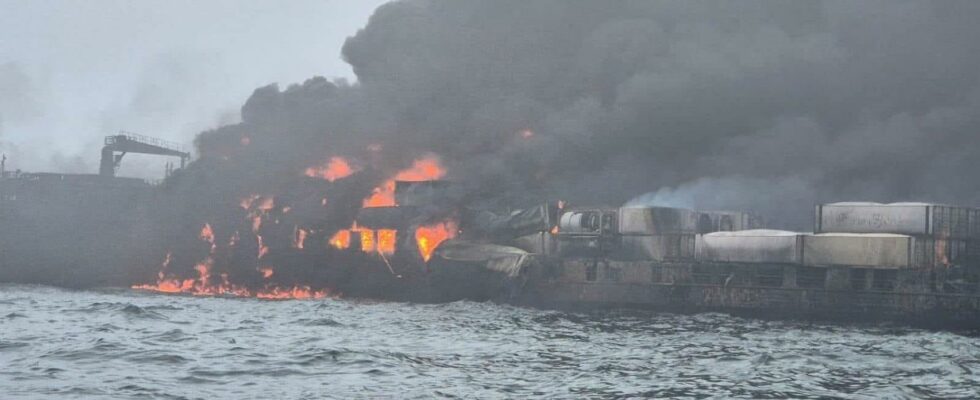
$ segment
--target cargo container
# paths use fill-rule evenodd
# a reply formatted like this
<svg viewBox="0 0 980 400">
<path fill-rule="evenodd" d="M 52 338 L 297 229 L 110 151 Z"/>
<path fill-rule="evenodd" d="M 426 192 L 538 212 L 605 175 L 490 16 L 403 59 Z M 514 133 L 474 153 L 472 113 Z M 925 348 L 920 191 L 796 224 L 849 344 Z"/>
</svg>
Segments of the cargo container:
<svg viewBox="0 0 980 400">
<path fill-rule="evenodd" d="M 916 267 L 915 238 L 907 235 L 875 233 L 870 234 L 848 233 L 825 233 L 821 234 L 808 235 L 803 238 L 803 264 L 809 266 L 831 266 L 835 265 L 874 268 L 911 268 Z"/>
<path fill-rule="evenodd" d="M 686 209 L 662 207 L 621 207 L 619 211 L 619 233 L 625 235 L 651 235 L 674 234 L 693 234 L 698 232 L 699 219 L 703 216 L 695 211 Z M 705 215 L 701 225 L 710 226 L 710 218 Z"/>
<path fill-rule="evenodd" d="M 763 229 L 764 225 L 763 219 L 759 216 L 751 213 L 732 211 L 699 211 L 703 216 L 707 216 L 710 225 L 705 226 L 699 222 L 698 231 L 699 233 L 724 232 Z M 702 217 L 699 221 L 700 222 L 704 219 Z"/>
<path fill-rule="evenodd" d="M 694 261 L 695 251 L 696 234 L 667 234 L 665 235 L 624 235 L 620 237 L 618 245 L 610 254 L 609 258 L 621 261 Z"/>
<path fill-rule="evenodd" d="M 955 264 L 960 264 L 970 262 L 975 259 L 977 247 L 970 245 L 970 241 L 949 239 L 941 239 L 929 237 L 915 237 L 915 267 L 922 268 L 933 268 L 944 267 Z"/>
<path fill-rule="evenodd" d="M 976 209 L 925 203 L 894 203 L 886 204 L 866 202 L 840 202 L 820 205 L 816 206 L 815 221 L 815 233 L 889 233 L 927 236 L 944 239 L 967 239 L 980 237 L 980 215 Z"/>
<path fill-rule="evenodd" d="M 760 229 L 729 232 L 715 232 L 697 236 L 696 249 L 697 261 L 706 262 L 772 263 L 783 264 L 801 264 L 803 260 L 803 239 L 806 234 L 796 232 Z"/>
</svg>

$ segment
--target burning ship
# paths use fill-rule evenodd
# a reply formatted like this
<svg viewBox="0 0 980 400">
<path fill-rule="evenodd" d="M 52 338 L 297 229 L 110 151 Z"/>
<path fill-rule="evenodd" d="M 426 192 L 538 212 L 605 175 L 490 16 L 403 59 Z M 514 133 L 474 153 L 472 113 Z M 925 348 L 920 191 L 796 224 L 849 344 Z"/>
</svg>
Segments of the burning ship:
<svg viewBox="0 0 980 400">
<path fill-rule="evenodd" d="M 189 154 L 172 145 L 141 136 L 123 134 L 107 137 L 100 175 L 5 173 L 0 185 L 0 217 L 3 221 L 0 277 L 3 281 L 41 283 L 75 287 L 128 286 L 141 290 L 204 296 L 247 296 L 271 299 L 343 297 L 423 302 L 494 301 L 537 307 L 575 308 L 639 308 L 678 312 L 714 311 L 768 317 L 843 320 L 881 320 L 941 327 L 980 328 L 980 209 L 924 203 L 836 203 L 816 205 L 813 232 L 767 230 L 762 217 L 739 211 L 706 211 L 664 207 L 582 207 L 555 201 L 517 208 L 477 207 L 464 200 L 435 155 L 422 156 L 403 169 L 386 176 L 338 155 L 306 169 L 276 195 L 248 194 L 231 202 L 186 200 L 194 196 L 182 189 L 214 166 L 171 170 L 171 176 L 159 186 L 113 174 L 125 152 L 140 152 L 180 157 L 182 167 Z"/>
</svg>

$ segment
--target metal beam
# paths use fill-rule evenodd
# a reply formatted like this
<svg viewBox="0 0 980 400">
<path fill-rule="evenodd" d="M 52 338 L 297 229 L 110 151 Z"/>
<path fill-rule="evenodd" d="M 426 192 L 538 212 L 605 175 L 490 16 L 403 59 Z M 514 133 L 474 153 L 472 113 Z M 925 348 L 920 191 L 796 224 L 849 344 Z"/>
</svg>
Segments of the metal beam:
<svg viewBox="0 0 980 400">
<path fill-rule="evenodd" d="M 117 135 L 112 135 L 105 138 L 100 165 L 100 175 L 112 177 L 119 166 L 120 161 L 126 153 L 133 153 L 157 155 L 181 157 L 181 169 L 186 165 L 186 161 L 190 158 L 190 153 L 183 150 L 183 146 L 177 143 L 127 132 L 121 132 Z"/>
</svg>

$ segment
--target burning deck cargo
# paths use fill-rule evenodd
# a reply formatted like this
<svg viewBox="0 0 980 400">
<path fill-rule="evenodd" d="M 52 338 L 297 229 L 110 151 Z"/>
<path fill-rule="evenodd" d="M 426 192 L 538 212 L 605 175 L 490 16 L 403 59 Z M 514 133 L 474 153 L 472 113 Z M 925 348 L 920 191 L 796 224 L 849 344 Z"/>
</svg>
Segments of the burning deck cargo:
<svg viewBox="0 0 980 400">
<path fill-rule="evenodd" d="M 647 206 L 582 207 L 555 200 L 517 208 L 496 202 L 484 207 L 466 199 L 467 188 L 443 178 L 449 174 L 436 155 L 425 154 L 405 167 L 385 174 L 352 157 L 335 156 L 297 172 L 295 180 L 271 189 L 276 194 L 253 194 L 197 203 L 192 201 L 200 193 L 176 191 L 175 182 L 206 178 L 206 169 L 178 170 L 160 187 L 125 178 L 44 174 L 8 174 L 0 184 L 4 226 L 3 281 L 40 282 L 82 287 L 131 283 L 135 289 L 204 296 L 246 296 L 270 299 L 297 299 L 339 296 L 426 302 L 444 302 L 465 299 L 550 307 L 635 307 L 684 312 L 717 311 L 769 316 L 889 320 L 941 326 L 980 327 L 980 266 L 976 252 L 980 217 L 977 209 L 920 203 L 834 203 L 818 206 L 813 233 L 766 230 L 760 217 L 750 213 Z M 70 281 L 45 281 L 45 270 L 71 270 Z M 56 219 L 77 221 L 73 229 L 63 229 Z M 189 215 L 187 204 L 201 204 Z"/>
</svg>

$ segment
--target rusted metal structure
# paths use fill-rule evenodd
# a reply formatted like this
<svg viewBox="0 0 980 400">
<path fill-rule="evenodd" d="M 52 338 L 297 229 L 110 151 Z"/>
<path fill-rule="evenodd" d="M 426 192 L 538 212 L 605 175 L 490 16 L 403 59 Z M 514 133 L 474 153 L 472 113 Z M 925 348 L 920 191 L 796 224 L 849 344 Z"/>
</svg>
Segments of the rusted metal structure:
<svg viewBox="0 0 980 400">
<path fill-rule="evenodd" d="M 178 143 L 128 132 L 121 132 L 118 134 L 105 137 L 100 163 L 100 175 L 106 177 L 113 177 L 123 157 L 128 153 L 136 153 L 180 157 L 180 168 L 183 169 L 190 157 L 190 153 L 185 151 L 182 145 Z"/>
</svg>

